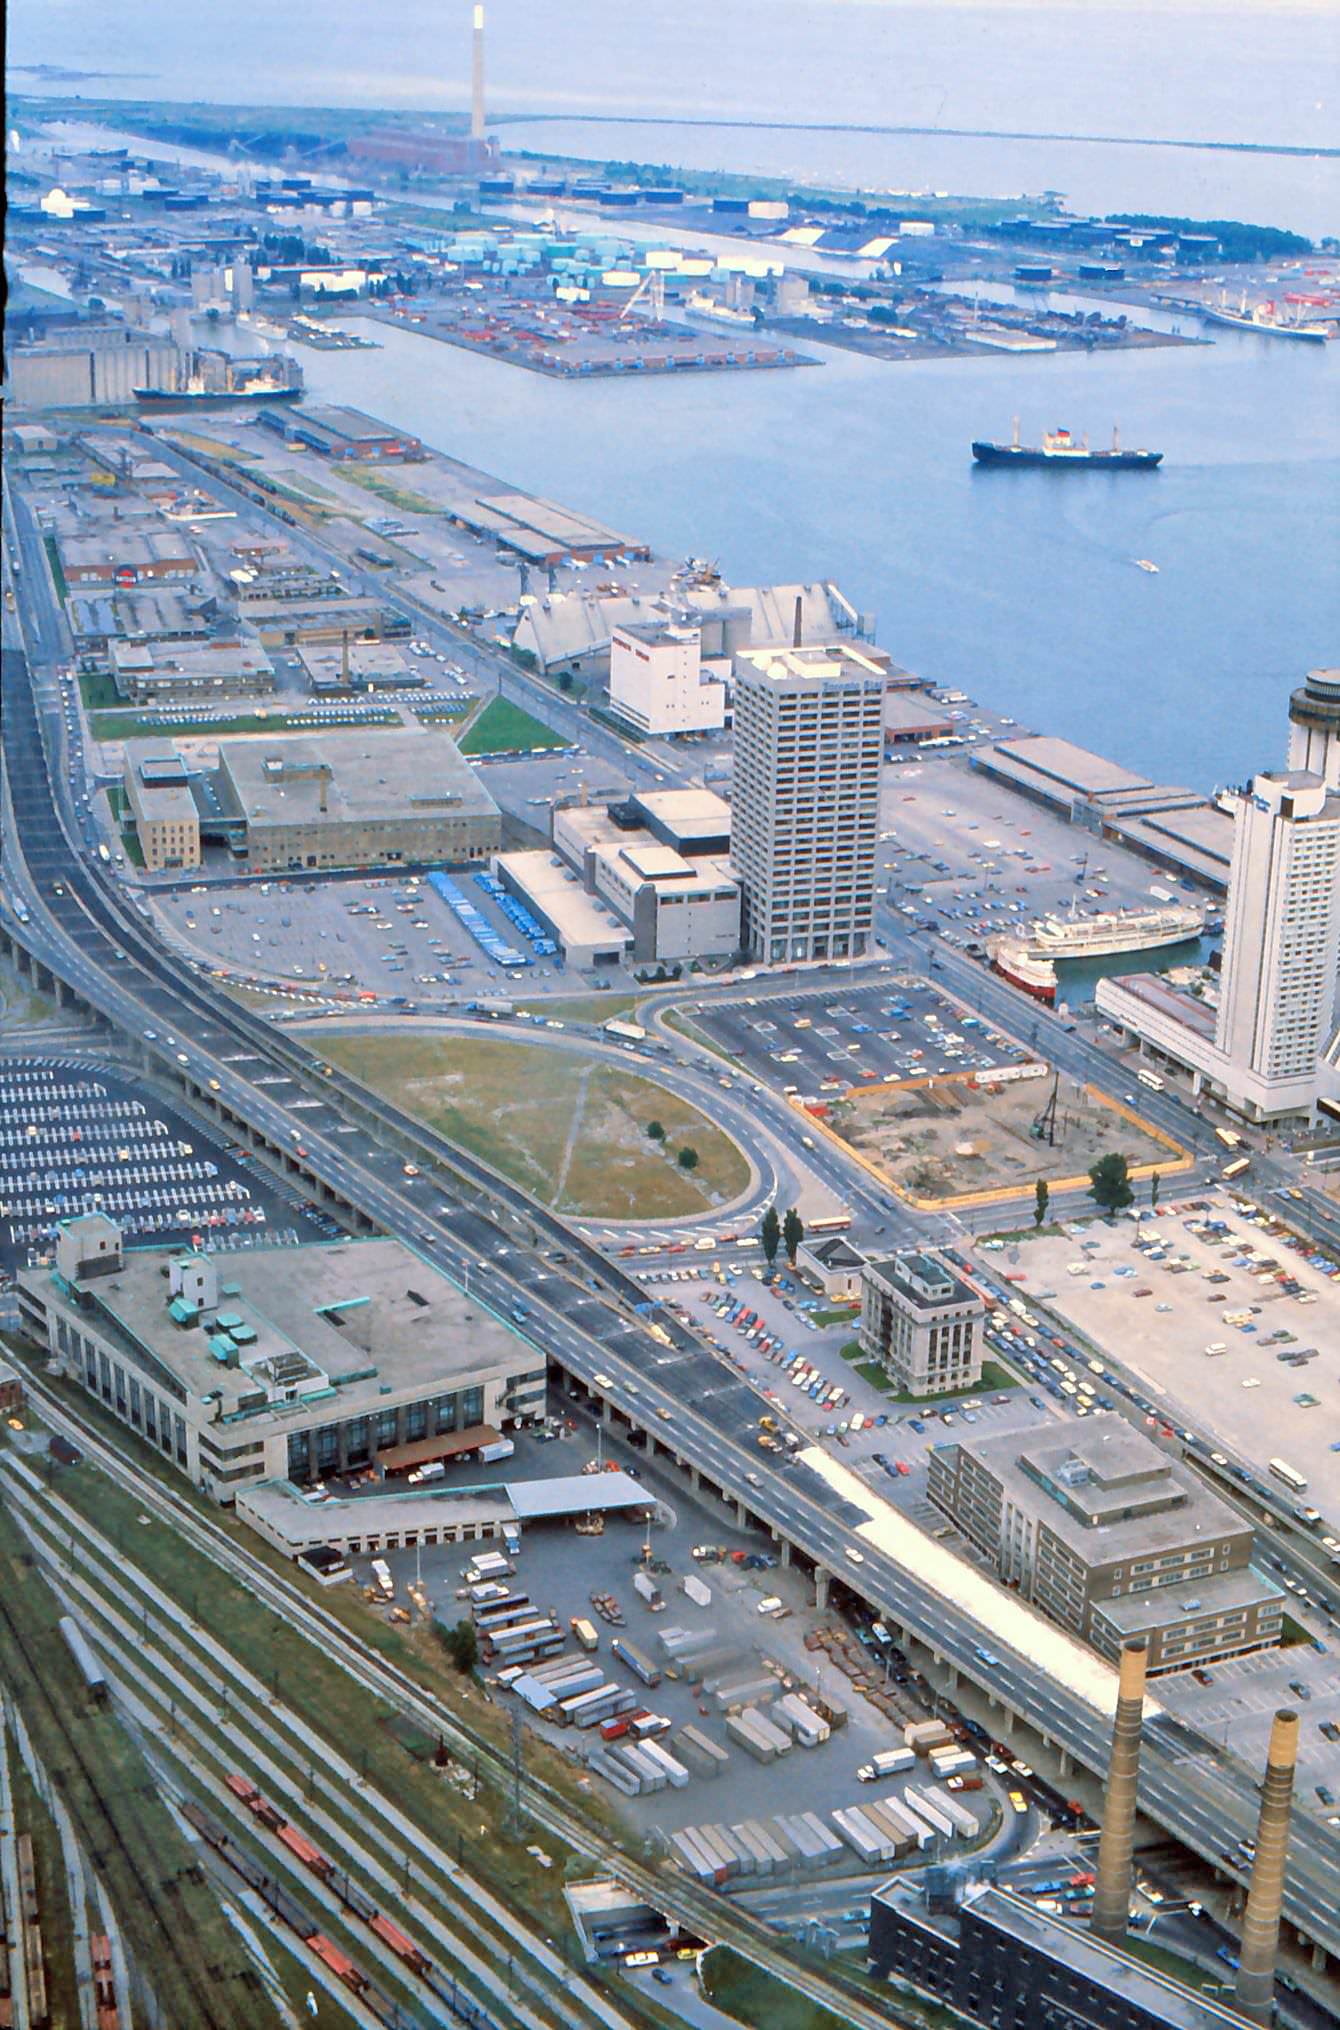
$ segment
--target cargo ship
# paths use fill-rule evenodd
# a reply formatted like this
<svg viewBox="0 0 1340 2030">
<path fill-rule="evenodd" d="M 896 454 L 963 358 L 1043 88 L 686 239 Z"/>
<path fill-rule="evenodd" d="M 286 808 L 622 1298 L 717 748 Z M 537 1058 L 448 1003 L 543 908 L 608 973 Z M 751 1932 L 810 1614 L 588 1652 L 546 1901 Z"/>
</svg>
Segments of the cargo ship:
<svg viewBox="0 0 1340 2030">
<path fill-rule="evenodd" d="M 1327 343 L 1332 334 L 1329 326 L 1315 322 L 1290 321 L 1277 315 L 1274 301 L 1264 301 L 1247 310 L 1245 296 L 1236 310 L 1229 309 L 1224 302 L 1217 306 L 1198 306 L 1198 314 L 1207 321 L 1250 333 L 1314 343 Z"/>
<path fill-rule="evenodd" d="M 1057 993 L 1056 961 L 1091 960 L 1160 948 L 1196 939 L 1205 928 L 1205 912 L 1190 904 L 1175 904 L 1154 910 L 1066 918 L 1048 917 L 1034 922 L 1026 938 L 1002 937 L 991 941 L 987 947 L 992 969 L 1035 999 L 1052 1006 Z"/>
<path fill-rule="evenodd" d="M 1034 466 L 1057 470 L 1153 470 L 1162 462 L 1163 452 L 1122 449 L 1115 427 L 1111 448 L 1091 451 L 1086 437 L 1076 442 L 1068 428 L 1044 433 L 1041 447 L 1023 446 L 1019 440 L 1019 421 L 1015 418 L 1011 444 L 1001 444 L 985 441 L 974 441 L 971 446 L 973 458 L 979 463 L 990 466 Z"/>
<path fill-rule="evenodd" d="M 136 387 L 133 391 L 137 403 L 154 405 L 232 404 L 299 400 L 303 392 L 303 375 L 297 362 L 284 353 L 242 360 L 208 348 L 184 355 L 185 383 L 177 388 Z"/>
</svg>

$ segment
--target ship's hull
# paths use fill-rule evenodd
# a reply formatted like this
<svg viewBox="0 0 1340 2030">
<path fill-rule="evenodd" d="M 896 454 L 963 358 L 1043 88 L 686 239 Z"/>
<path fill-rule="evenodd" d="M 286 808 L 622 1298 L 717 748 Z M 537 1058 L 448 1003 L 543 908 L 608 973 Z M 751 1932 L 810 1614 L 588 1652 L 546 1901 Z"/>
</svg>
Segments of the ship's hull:
<svg viewBox="0 0 1340 2030">
<path fill-rule="evenodd" d="M 303 391 L 299 386 L 255 390 L 250 392 L 229 390 L 213 392 L 205 391 L 174 391 L 136 387 L 133 392 L 136 402 L 146 405 L 181 406 L 210 406 L 299 400 Z"/>
<path fill-rule="evenodd" d="M 991 970 L 1033 999 L 1047 1006 L 1053 1006 L 1056 1000 L 1057 982 L 1054 970 L 1048 962 L 1039 962 L 1023 949 L 1001 944 L 989 949 Z"/>
<path fill-rule="evenodd" d="M 1041 467 L 1050 470 L 1153 470 L 1162 462 L 1162 452 L 1114 450 L 1049 452 L 1040 448 L 1016 446 L 974 441 L 971 448 L 974 459 L 983 465 L 998 466 Z"/>
<path fill-rule="evenodd" d="M 1310 343 L 1328 343 L 1329 334 L 1325 328 L 1263 321 L 1204 306 L 1198 313 L 1206 321 L 1251 334 L 1277 337 Z"/>
</svg>

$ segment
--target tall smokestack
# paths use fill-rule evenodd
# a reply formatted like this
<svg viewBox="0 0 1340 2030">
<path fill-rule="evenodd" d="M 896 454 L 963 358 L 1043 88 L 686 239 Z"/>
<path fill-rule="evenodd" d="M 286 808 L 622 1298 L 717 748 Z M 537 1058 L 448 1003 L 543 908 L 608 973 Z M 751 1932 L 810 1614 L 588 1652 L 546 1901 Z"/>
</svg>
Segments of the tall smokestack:
<svg viewBox="0 0 1340 2030">
<path fill-rule="evenodd" d="M 1241 1958 L 1237 1977 L 1235 1999 L 1237 2008 L 1251 2020 L 1265 2025 L 1271 2021 L 1285 1864 L 1300 1721 L 1297 1713 L 1284 1708 L 1276 1712 L 1272 1726 L 1256 1836 L 1256 1850 L 1242 1931 Z"/>
<path fill-rule="evenodd" d="M 476 3 L 473 10 L 472 106 L 471 121 L 471 139 L 481 143 L 485 137 L 484 60 L 484 6 Z"/>
<path fill-rule="evenodd" d="M 803 595 L 797 595 L 795 601 L 793 631 L 793 647 L 798 648 L 802 645 L 803 631 Z"/>
<path fill-rule="evenodd" d="M 1147 1642 L 1141 1638 L 1124 1644 L 1120 1655 L 1118 1695 L 1090 1922 L 1093 1933 L 1111 1943 L 1120 1942 L 1128 1926 L 1141 1730 L 1146 1676 Z"/>
</svg>

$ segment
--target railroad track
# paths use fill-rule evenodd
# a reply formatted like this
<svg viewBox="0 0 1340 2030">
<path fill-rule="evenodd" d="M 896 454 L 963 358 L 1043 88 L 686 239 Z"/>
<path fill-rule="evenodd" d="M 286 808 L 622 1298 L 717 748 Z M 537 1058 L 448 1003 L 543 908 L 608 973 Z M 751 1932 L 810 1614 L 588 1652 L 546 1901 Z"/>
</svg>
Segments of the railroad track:
<svg viewBox="0 0 1340 2030">
<path fill-rule="evenodd" d="M 47 1728 L 62 1745 L 62 1761 L 79 1773 L 93 1802 L 98 1824 L 85 1830 L 93 1865 L 106 1876 L 113 1856 L 118 1857 L 127 1882 L 133 1882 L 154 1937 L 154 1965 L 174 1969 L 181 1993 L 189 1997 L 192 2015 L 177 2019 L 173 2030 L 237 2030 L 237 2017 L 232 2003 L 221 1998 L 199 1956 L 191 1948 L 190 1918 L 173 1881 L 162 1882 L 142 1861 L 143 1853 L 153 1853 L 154 1839 L 134 1790 L 121 1793 L 115 1811 L 105 1795 L 103 1774 L 60 1700 L 46 1687 L 40 1660 L 23 1620 L 15 1613 L 10 1553 L 0 1550 L 0 1647 L 6 1656 L 6 1673 L 21 1711 L 44 1714 Z M 141 1855 L 137 1855 L 122 1824 L 127 1820 L 143 1834 Z M 61 1783 L 61 1764 L 43 1756 L 53 1781 Z"/>
<path fill-rule="evenodd" d="M 30 1391 L 41 1405 L 45 1420 L 79 1447 L 145 1508 L 157 1514 L 205 1556 L 252 1592 L 362 1686 L 476 1762 L 481 1772 L 504 1794 L 515 1780 L 510 1758 L 394 1665 L 365 1650 L 340 1622 L 202 1518 L 180 1497 L 138 1473 L 29 1369 Z M 838 1971 L 820 1974 L 783 1954 L 765 1927 L 671 1869 L 652 1868 L 574 1817 L 572 1802 L 531 1770 L 522 1770 L 522 1801 L 534 1822 L 625 1882 L 695 1935 L 735 1947 L 750 1961 L 777 1975 L 811 2000 L 843 2014 L 854 2030 L 887 2030 L 902 2023 L 911 2030 L 917 2019 L 896 2014 L 891 2004 L 873 2005 L 859 1981 Z"/>
</svg>

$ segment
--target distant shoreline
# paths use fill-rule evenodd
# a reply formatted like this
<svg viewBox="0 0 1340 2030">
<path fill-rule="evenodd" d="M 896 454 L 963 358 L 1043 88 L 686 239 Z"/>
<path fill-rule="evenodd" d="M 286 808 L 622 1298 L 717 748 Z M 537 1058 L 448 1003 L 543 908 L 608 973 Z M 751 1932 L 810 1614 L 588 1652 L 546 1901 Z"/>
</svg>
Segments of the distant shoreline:
<svg viewBox="0 0 1340 2030">
<path fill-rule="evenodd" d="M 490 115 L 490 125 L 509 126 L 530 123 L 576 123 L 598 125 L 626 125 L 818 133 L 844 133 L 929 138 L 959 138 L 1064 143 L 1143 148 L 1160 147 L 1296 157 L 1334 158 L 1340 155 L 1340 147 L 1304 146 L 1293 144 L 1112 136 L 1074 133 L 845 122 L 807 122 L 742 118 L 659 116 L 568 112 L 560 113 L 506 113 Z"/>
</svg>

